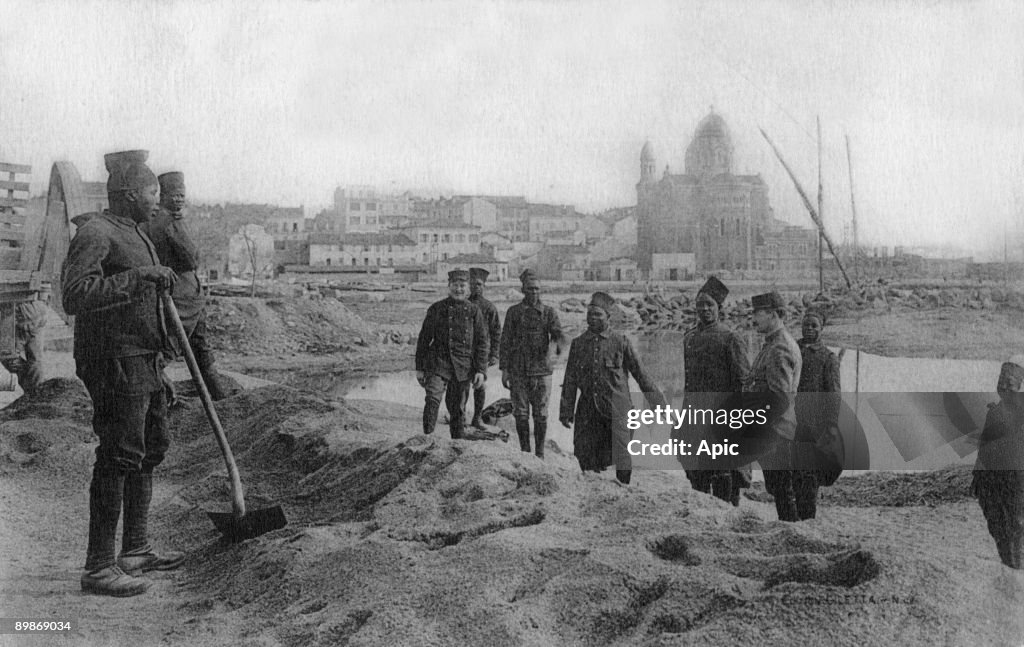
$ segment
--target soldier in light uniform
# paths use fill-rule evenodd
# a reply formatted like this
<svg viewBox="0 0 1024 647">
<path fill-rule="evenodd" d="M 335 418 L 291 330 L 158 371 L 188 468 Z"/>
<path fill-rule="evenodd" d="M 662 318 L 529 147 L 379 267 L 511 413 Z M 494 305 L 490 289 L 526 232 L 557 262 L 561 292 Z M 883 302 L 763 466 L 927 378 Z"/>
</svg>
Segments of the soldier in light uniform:
<svg viewBox="0 0 1024 647">
<path fill-rule="evenodd" d="M 1021 570 L 1024 541 L 1024 394 L 1020 393 L 1024 377 L 1024 356 L 1017 355 L 1002 364 L 997 384 L 999 403 L 990 406 L 979 442 L 978 454 L 973 474 L 972 491 L 977 497 L 985 518 L 990 535 L 994 538 L 1001 561 L 1010 568 Z"/>
<path fill-rule="evenodd" d="M 553 307 L 540 303 L 540 280 L 532 270 L 525 270 L 520 277 L 524 300 L 508 308 L 502 333 L 499 364 L 502 374 L 502 384 L 510 390 L 517 433 L 522 452 L 530 452 L 530 418 L 532 413 L 536 456 L 543 458 L 547 424 L 547 412 L 553 371 L 550 346 L 555 345 L 555 353 L 560 354 L 565 342 L 558 316 Z"/>
<path fill-rule="evenodd" d="M 809 309 L 802 319 L 802 337 L 798 343 L 801 353 L 802 365 L 795 407 L 797 426 L 794 462 L 793 483 L 797 513 L 800 520 L 814 518 L 816 514 L 816 501 L 819 485 L 832 483 L 838 476 L 837 472 L 828 477 L 818 449 L 827 439 L 838 437 L 838 421 L 841 389 L 838 357 L 821 342 L 821 333 L 827 320 L 823 312 Z"/>
<path fill-rule="evenodd" d="M 84 383 L 93 403 L 93 429 L 99 439 L 90 488 L 89 540 L 82 589 L 87 592 L 123 597 L 141 594 L 151 582 L 138 576 L 147 571 L 175 569 L 184 562 L 184 554 L 175 552 L 156 553 L 148 538 L 148 512 L 153 490 L 153 469 L 161 463 L 169 446 L 166 397 L 161 380 L 164 353 L 169 349 L 162 309 L 156 288 L 169 289 L 177 278 L 173 269 L 161 265 L 153 244 L 139 226 L 156 212 L 158 183 L 155 176 L 145 164 L 147 151 L 130 151 L 105 155 L 109 210 L 86 221 L 76 231 L 62 268 L 63 308 L 75 318 L 74 351 L 77 375 Z M 116 532 L 122 507 L 124 512 L 122 551 L 115 559 Z"/>
<path fill-rule="evenodd" d="M 800 349 L 784 326 L 785 304 L 779 293 L 773 291 L 752 297 L 753 317 L 756 330 L 764 336 L 764 343 L 752 366 L 745 391 L 771 394 L 768 425 L 774 439 L 773 450 L 759 459 L 764 474 L 766 490 L 773 495 L 779 519 L 785 521 L 798 521 L 792 474 L 793 443 L 796 435 L 796 420 L 794 408 L 794 396 L 798 390 L 802 364 Z"/>
<path fill-rule="evenodd" d="M 484 383 L 489 349 L 488 334 L 485 319 L 479 308 L 469 301 L 469 272 L 458 269 L 449 272 L 448 297 L 431 305 L 428 310 L 418 338 L 415 358 L 417 379 L 426 392 L 423 420 L 423 434 L 431 434 L 436 424 L 441 397 L 444 396 L 449 415 L 450 434 L 453 439 L 462 438 L 465 425 L 465 410 L 470 390 Z"/>
<path fill-rule="evenodd" d="M 500 317 L 495 306 L 484 295 L 485 286 L 489 273 L 485 268 L 470 268 L 470 294 L 469 301 L 477 306 L 482 312 L 487 323 L 489 346 L 488 368 L 498 363 L 502 327 Z M 483 384 L 473 389 L 474 401 L 474 412 L 471 425 L 478 429 L 485 429 L 481 418 L 486 402 L 486 379 Z"/>
<path fill-rule="evenodd" d="M 171 294 L 186 332 L 201 374 L 213 400 L 220 400 L 230 395 L 216 368 L 212 349 L 207 338 L 206 303 L 197 273 L 199 258 L 198 250 L 189 235 L 184 215 L 186 200 L 184 177 L 182 172 L 168 172 L 157 177 L 160 187 L 160 209 L 148 223 L 139 226 L 149 235 L 163 264 L 175 270 L 178 277 Z M 172 337 L 172 344 L 181 356 L 176 337 Z"/>
<path fill-rule="evenodd" d="M 728 394 L 741 392 L 750 370 L 750 363 L 743 340 L 720 320 L 721 307 L 730 290 L 716 277 L 710 277 L 699 291 L 696 300 L 698 323 L 684 335 L 684 349 L 685 390 L 688 402 L 696 408 L 719 408 Z M 742 469 L 727 470 L 701 469 L 687 470 L 687 476 L 695 490 L 709 493 L 738 507 L 740 490 L 750 486 L 750 466 Z"/>
<path fill-rule="evenodd" d="M 627 426 L 627 415 L 632 406 L 628 379 L 632 375 L 652 406 L 665 405 L 665 400 L 659 389 L 643 370 L 637 354 L 624 334 L 609 330 L 609 319 L 615 300 L 601 291 L 593 294 L 587 310 L 588 330 L 572 341 L 561 393 L 559 420 L 566 429 L 575 426 L 573 438 L 574 452 L 582 471 L 600 472 L 614 463 L 616 467 L 616 478 L 627 485 L 631 479 L 631 465 L 627 448 L 632 435 Z"/>
</svg>

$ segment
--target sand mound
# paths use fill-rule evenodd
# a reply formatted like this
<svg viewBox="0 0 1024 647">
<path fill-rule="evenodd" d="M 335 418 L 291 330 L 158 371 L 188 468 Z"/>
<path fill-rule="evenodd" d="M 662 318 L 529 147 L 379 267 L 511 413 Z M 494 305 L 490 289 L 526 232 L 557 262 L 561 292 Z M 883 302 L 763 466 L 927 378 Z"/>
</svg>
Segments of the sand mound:
<svg viewBox="0 0 1024 647">
<path fill-rule="evenodd" d="M 329 402 L 284 387 L 267 387 L 232 396 L 217 407 L 240 466 L 250 508 L 280 503 L 288 514 L 289 526 L 237 545 L 223 542 L 203 512 L 226 508 L 229 497 L 223 465 L 199 404 L 191 401 L 171 413 L 176 442 L 158 477 L 163 495 L 151 522 L 162 543 L 189 551 L 189 561 L 175 578 L 177 609 L 192 618 L 181 627 L 191 645 L 583 645 L 882 644 L 899 634 L 905 644 L 987 644 L 1012 642 L 1024 629 L 1013 585 L 994 592 L 988 582 L 1000 569 L 991 546 L 982 546 L 983 523 L 951 523 L 923 506 L 874 510 L 829 507 L 812 523 L 778 523 L 769 505 L 746 500 L 740 510 L 689 489 L 681 472 L 636 472 L 634 485 L 623 488 L 608 475 L 580 474 L 571 457 L 551 455 L 544 462 L 505 443 L 416 436 L 416 410 Z M 0 422 L 3 445 L 21 453 L 47 451 L 41 429 L 16 420 Z M 962 520 L 968 507 L 958 502 L 950 517 Z M 58 408 L 78 397 L 68 393 Z"/>
</svg>

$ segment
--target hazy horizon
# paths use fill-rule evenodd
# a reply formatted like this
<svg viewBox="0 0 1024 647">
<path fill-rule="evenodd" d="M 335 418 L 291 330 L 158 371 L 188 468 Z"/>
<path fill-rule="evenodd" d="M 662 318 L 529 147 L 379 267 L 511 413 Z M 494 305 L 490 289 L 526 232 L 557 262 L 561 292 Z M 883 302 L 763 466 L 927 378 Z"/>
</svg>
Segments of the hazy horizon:
<svg viewBox="0 0 1024 647">
<path fill-rule="evenodd" d="M 838 243 L 851 216 L 844 136 L 850 137 L 861 243 L 878 245 L 949 246 L 1001 256 L 1005 232 L 1020 259 L 1024 150 L 1024 4 L 1002 1 L 809 4 L 795 0 L 756 3 L 490 2 L 295 3 L 291 2 L 64 2 L 0 2 L 0 160 L 33 164 L 32 192 L 44 190 L 52 162 L 72 160 L 86 181 L 103 181 L 102 153 L 127 148 L 148 148 L 154 171 L 183 170 L 193 202 L 252 202 L 306 207 L 307 217 L 328 206 L 338 185 L 370 185 L 385 190 L 426 189 L 444 193 L 522 195 L 531 201 L 573 205 L 585 213 L 635 205 L 640 149 L 647 139 L 654 147 L 659 177 L 666 165 L 681 174 L 685 147 L 710 106 L 728 122 L 735 148 L 735 174 L 761 173 L 777 217 L 797 225 L 812 226 L 787 176 L 757 131 L 765 127 L 811 194 L 817 189 L 815 119 L 820 115 L 823 135 L 826 226 Z"/>
</svg>

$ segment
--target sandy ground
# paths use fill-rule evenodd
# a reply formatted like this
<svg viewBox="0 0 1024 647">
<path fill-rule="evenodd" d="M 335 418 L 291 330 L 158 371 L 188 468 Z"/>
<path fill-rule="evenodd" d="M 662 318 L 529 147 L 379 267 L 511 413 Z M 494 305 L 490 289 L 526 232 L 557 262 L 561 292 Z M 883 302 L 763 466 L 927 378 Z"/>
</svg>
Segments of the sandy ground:
<svg viewBox="0 0 1024 647">
<path fill-rule="evenodd" d="M 0 616 L 76 620 L 75 635 L 0 636 L 0 645 L 557 645 L 893 644 L 924 645 L 1024 644 L 1024 577 L 1000 565 L 977 504 L 967 496 L 967 471 L 843 478 L 823 495 L 819 519 L 795 525 L 774 521 L 774 508 L 762 490 L 751 491 L 737 510 L 690 489 L 681 472 L 636 472 L 634 484 L 623 488 L 609 475 L 580 475 L 567 449 L 552 445 L 544 462 L 499 441 L 456 441 L 418 434 L 419 410 L 380 403 L 327 401 L 313 393 L 249 382 L 250 389 L 219 404 L 218 410 L 240 463 L 250 508 L 279 502 L 288 515 L 288 527 L 238 545 L 224 544 L 202 511 L 226 508 L 229 499 L 223 464 L 197 400 L 189 398 L 171 413 L 175 447 L 158 473 L 152 531 L 159 544 L 187 551 L 189 559 L 180 571 L 153 575 L 155 585 L 147 595 L 121 600 L 82 595 L 79 586 L 87 523 L 87 491 L 94 447 L 88 398 L 75 380 L 55 380 L 40 400 L 19 400 L 0 413 Z M 351 305 L 344 334 L 320 329 L 314 313 L 274 306 L 297 323 L 277 325 L 257 303 L 231 334 L 250 337 L 246 349 L 222 353 L 222 365 L 265 378 L 337 379 L 412 368 L 410 345 L 370 343 L 373 331 L 415 332 L 425 301 Z M 828 334 L 880 354 L 1003 359 L 1006 347 L 1024 348 L 1024 326 L 1012 312 L 939 311 L 887 314 L 837 321 Z M 71 375 L 69 355 L 52 354 L 53 375 Z M 331 353 L 302 352 L 305 348 L 335 348 Z"/>
</svg>

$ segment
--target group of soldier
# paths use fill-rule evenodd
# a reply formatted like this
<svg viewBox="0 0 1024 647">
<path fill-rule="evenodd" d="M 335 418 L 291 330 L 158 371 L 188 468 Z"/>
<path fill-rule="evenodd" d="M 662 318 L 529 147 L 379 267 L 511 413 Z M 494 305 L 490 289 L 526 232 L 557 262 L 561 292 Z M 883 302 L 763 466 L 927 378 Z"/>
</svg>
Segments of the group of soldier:
<svg viewBox="0 0 1024 647">
<path fill-rule="evenodd" d="M 185 350 L 168 332 L 174 330 L 163 305 L 162 293 L 170 291 L 203 376 L 214 400 L 227 396 L 206 338 L 205 301 L 197 275 L 198 254 L 184 223 L 185 187 L 183 174 L 174 171 L 157 177 L 146 164 L 148 152 L 136 150 L 105 155 L 109 208 L 86 218 L 76 217 L 77 228 L 62 268 L 62 305 L 67 313 L 75 316 L 74 349 L 77 376 L 83 381 L 93 403 L 93 429 L 99 439 L 89 492 L 89 536 L 82 590 L 91 593 L 124 597 L 142 593 L 151 585 L 144 572 L 175 569 L 185 561 L 182 552 L 158 552 L 148 539 L 148 514 L 153 491 L 153 470 L 163 460 L 169 445 L 167 409 L 175 394 L 163 370 L 167 361 Z M 120 553 L 116 552 L 116 530 L 123 510 L 123 533 Z"/>
<path fill-rule="evenodd" d="M 156 550 L 148 537 L 148 513 L 153 490 L 153 472 L 168 450 L 167 408 L 174 395 L 164 372 L 165 363 L 185 350 L 172 337 L 162 298 L 169 291 L 180 314 L 202 375 L 214 399 L 226 397 L 206 336 L 205 303 L 197 274 L 198 255 L 184 222 L 185 186 L 181 172 L 155 176 L 146 163 L 145 150 L 106 154 L 108 210 L 80 220 L 62 269 L 63 307 L 75 320 L 74 351 L 77 372 L 93 402 L 93 428 L 99 439 L 90 487 L 88 548 L 81 586 L 85 592 L 117 596 L 134 596 L 148 589 L 147 571 L 175 569 L 185 561 L 183 553 Z M 816 400 L 801 408 L 796 393 L 839 393 L 838 358 L 820 342 L 825 315 L 809 311 L 802 320 L 802 339 L 797 343 L 785 329 L 785 303 L 775 291 L 753 297 L 753 323 L 765 342 L 751 365 L 741 338 L 721 322 L 721 308 L 729 289 L 713 277 L 700 290 L 695 304 L 699 323 L 685 335 L 685 392 L 691 396 L 749 391 L 771 394 L 776 413 L 770 421 L 774 449 L 759 459 L 780 520 L 797 521 L 814 517 L 817 489 L 837 479 L 842 460 L 825 470 L 821 455 L 836 455 L 838 399 Z M 566 341 L 556 310 L 540 301 L 540 279 L 529 269 L 521 275 L 523 300 L 509 308 L 502 326 L 495 306 L 484 297 L 487 270 L 450 271 L 447 298 L 429 307 L 415 350 L 417 378 L 426 391 L 422 432 L 433 433 L 443 395 L 448 409 L 451 438 L 462 438 L 466 432 L 465 414 L 470 390 L 475 392 L 472 425 L 480 428 L 488 368 L 498 363 L 503 385 L 510 390 L 520 450 L 544 457 L 553 357 L 564 352 Z M 616 300 L 598 291 L 587 304 L 587 329 L 570 343 L 558 420 L 573 431 L 574 452 L 581 470 L 600 472 L 614 464 L 619 482 L 630 483 L 625 412 L 631 405 L 629 378 L 634 378 L 652 406 L 666 403 L 627 336 L 608 327 Z M 997 388 L 1001 401 L 989 413 L 981 439 L 973 486 L 1004 564 L 1020 569 L 1024 518 L 1024 357 L 1003 364 Z M 750 486 L 750 466 L 737 468 L 688 470 L 693 488 L 738 505 L 740 489 Z M 123 511 L 121 553 L 116 552 L 116 530 Z"/>
<path fill-rule="evenodd" d="M 843 438 L 839 430 L 840 390 L 839 358 L 821 342 L 827 319 L 824 312 L 809 309 L 802 317 L 799 342 L 786 330 L 786 303 L 776 291 L 752 297 L 752 325 L 762 337 L 761 349 L 751 363 L 744 339 L 722 321 L 722 306 L 730 290 L 713 276 L 700 288 L 695 303 L 697 322 L 684 336 L 684 393 L 691 402 L 713 406 L 740 392 L 763 394 L 774 413 L 768 418 L 769 449 L 757 456 L 780 521 L 797 522 L 816 517 L 819 487 L 834 484 L 844 464 Z M 543 457 L 552 374 L 552 355 L 563 352 L 565 341 L 556 310 L 540 301 L 540 281 L 530 269 L 521 274 L 523 301 L 510 307 L 501 328 L 495 306 L 482 296 L 488 272 L 475 268 L 449 272 L 449 297 L 430 306 L 419 337 L 416 356 L 417 378 L 427 391 L 422 430 L 428 435 L 434 431 L 441 395 L 445 394 L 452 438 L 463 438 L 469 389 L 476 389 L 474 425 L 479 427 L 488 367 L 495 365 L 495 346 L 503 385 L 510 390 L 520 450 L 530 452 L 530 422 L 532 417 L 536 456 Z M 571 342 L 561 393 L 559 421 L 573 431 L 573 452 L 582 471 L 602 471 L 615 464 L 617 480 L 627 485 L 631 481 L 626 413 L 632 405 L 628 378 L 633 377 L 651 407 L 665 404 L 664 395 L 648 374 L 627 336 L 608 327 L 616 301 L 606 293 L 595 292 L 586 309 L 587 330 Z M 997 388 L 1001 402 L 991 408 L 982 433 L 972 489 L 978 498 L 1004 564 L 1020 569 L 1024 523 L 1024 394 L 1019 393 L 1024 376 L 1024 355 L 1003 364 Z M 740 491 L 751 484 L 751 465 L 717 469 L 709 465 L 686 471 L 692 488 L 739 506 Z"/>
</svg>

